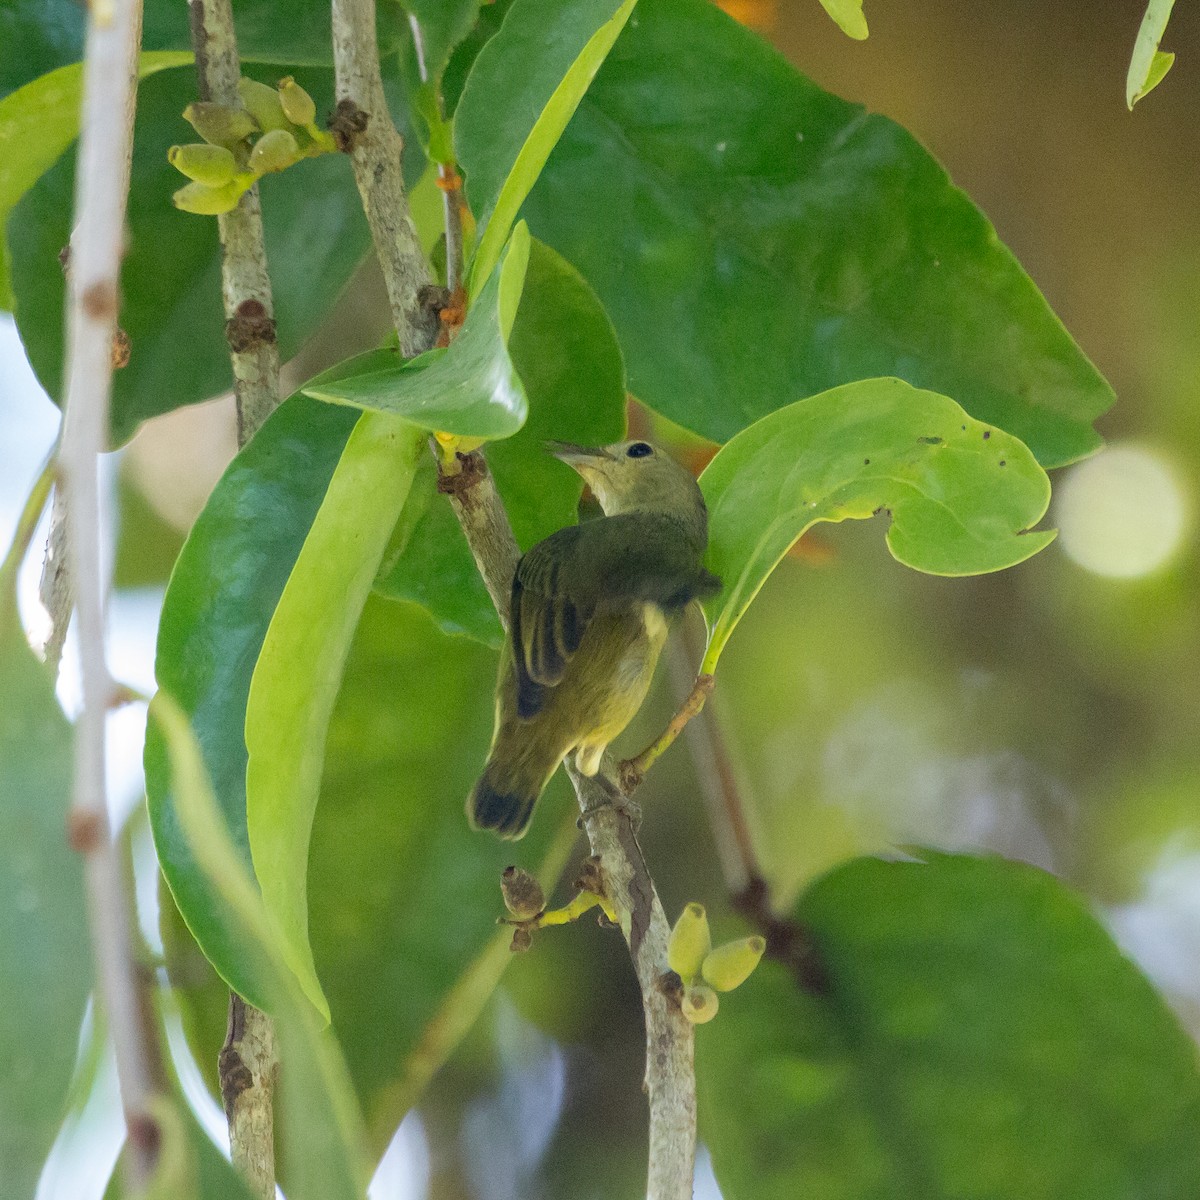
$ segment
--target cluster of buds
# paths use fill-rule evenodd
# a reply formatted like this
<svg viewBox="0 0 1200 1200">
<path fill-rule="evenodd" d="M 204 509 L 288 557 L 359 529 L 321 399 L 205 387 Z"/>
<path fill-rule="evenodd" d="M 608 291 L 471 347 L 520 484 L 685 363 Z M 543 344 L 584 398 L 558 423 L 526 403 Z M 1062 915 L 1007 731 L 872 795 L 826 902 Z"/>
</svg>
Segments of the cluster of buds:
<svg viewBox="0 0 1200 1200">
<path fill-rule="evenodd" d="M 593 857 L 583 864 L 580 877 L 575 883 L 576 895 L 568 905 L 558 909 L 546 909 L 544 891 L 537 880 L 521 867 L 509 866 L 503 871 L 501 879 L 502 896 L 510 917 L 498 919 L 500 923 L 514 927 L 510 950 L 518 952 L 531 948 L 533 930 L 549 926 L 570 923 L 594 908 L 599 908 L 603 923 L 616 924 L 616 914 L 604 894 L 598 861 Z"/>
<path fill-rule="evenodd" d="M 746 980 L 760 961 L 765 949 L 765 939 L 756 935 L 732 941 L 713 949 L 706 911 L 700 903 L 689 903 L 684 909 L 672 931 L 668 947 L 668 966 L 679 976 L 683 986 L 681 1008 L 686 1018 L 694 1024 L 705 1024 L 716 1015 L 719 1004 L 717 993 L 733 990 Z"/>
<path fill-rule="evenodd" d="M 211 216 L 233 210 L 243 194 L 265 174 L 282 171 L 301 159 L 336 150 L 333 136 L 315 125 L 315 105 L 310 95 L 290 77 L 285 77 L 276 88 L 243 77 L 238 84 L 241 106 L 236 107 L 205 101 L 189 104 L 182 115 L 205 141 L 194 144 L 172 146 L 168 152 L 169 162 L 192 181 L 172 195 L 174 205 L 184 211 Z"/>
</svg>

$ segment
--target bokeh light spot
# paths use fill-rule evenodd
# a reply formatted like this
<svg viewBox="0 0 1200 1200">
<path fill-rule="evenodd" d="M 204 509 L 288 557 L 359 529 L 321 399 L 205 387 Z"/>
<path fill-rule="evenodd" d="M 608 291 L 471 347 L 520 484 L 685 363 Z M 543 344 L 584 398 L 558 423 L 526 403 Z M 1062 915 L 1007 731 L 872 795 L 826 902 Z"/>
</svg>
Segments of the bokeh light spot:
<svg viewBox="0 0 1200 1200">
<path fill-rule="evenodd" d="M 1136 578 L 1150 573 L 1165 565 L 1183 541 L 1189 517 L 1189 501 L 1174 469 L 1161 455 L 1150 449 L 1129 445 L 1111 448 L 1071 469 L 1060 489 L 1055 513 L 1063 549 L 1077 564 L 1097 574 L 1115 578 Z"/>
</svg>

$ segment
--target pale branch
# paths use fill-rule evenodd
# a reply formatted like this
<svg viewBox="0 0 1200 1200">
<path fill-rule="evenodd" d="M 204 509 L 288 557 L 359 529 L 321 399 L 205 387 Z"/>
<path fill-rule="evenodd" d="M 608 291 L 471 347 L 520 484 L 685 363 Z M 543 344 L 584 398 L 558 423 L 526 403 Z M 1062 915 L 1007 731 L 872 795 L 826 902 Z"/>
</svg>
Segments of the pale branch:
<svg viewBox="0 0 1200 1200">
<path fill-rule="evenodd" d="M 607 890 L 630 950 L 643 999 L 647 1044 L 646 1084 L 650 1110 L 650 1148 L 647 1195 L 653 1200 L 685 1200 L 692 1196 L 696 1127 L 693 1026 L 684 1017 L 678 1001 L 678 979 L 666 964 L 669 926 L 645 862 L 611 762 L 606 762 L 600 775 L 591 780 L 571 773 L 593 853 L 599 856 Z M 334 53 L 339 101 L 334 133 L 351 156 L 378 257 L 383 268 L 401 349 L 407 356 L 430 348 L 439 332 L 426 298 L 430 275 L 415 235 L 400 175 L 400 139 L 384 106 L 376 38 L 373 0 L 333 0 Z M 478 451 L 444 462 L 439 486 L 449 497 L 502 622 L 507 625 L 510 589 L 519 553 L 505 509 L 482 455 Z"/>
<path fill-rule="evenodd" d="M 238 447 L 244 446 L 279 403 L 279 358 L 258 186 L 245 191 L 235 209 L 218 217 L 222 254 L 222 285 L 227 339 L 235 382 Z M 227 1118 L 233 1164 L 258 1200 L 272 1200 L 275 1194 L 274 1134 L 274 1086 L 279 1067 L 272 1019 L 230 992 L 227 1038 L 217 1065 Z M 241 72 L 231 0 L 189 0 L 190 23 L 200 99 L 236 108 L 243 106 L 238 88 Z"/>
<path fill-rule="evenodd" d="M 50 630 L 43 649 L 44 658 L 52 676 L 57 676 L 68 631 L 70 617 L 74 607 L 74 594 L 72 586 L 68 546 L 67 516 L 63 487 L 55 486 L 53 493 L 49 529 L 43 566 L 39 587 L 39 597 L 50 618 Z"/>
<path fill-rule="evenodd" d="M 330 128 L 339 148 L 349 155 L 385 283 L 401 353 L 410 358 L 432 347 L 439 329 L 437 314 L 426 301 L 431 276 L 407 202 L 401 167 L 403 140 L 391 120 L 383 89 L 375 27 L 375 0 L 332 0 L 332 34 L 337 103 Z"/>
<path fill-rule="evenodd" d="M 279 1067 L 273 1019 L 235 993 L 231 992 L 226 1039 L 218 1059 L 219 1083 L 229 1129 L 234 1164 L 253 1196 L 267 1200 L 275 1196 L 274 1133 L 274 1093 Z"/>
<path fill-rule="evenodd" d="M 128 1168 L 133 1192 L 140 1191 L 153 1173 L 160 1135 L 152 1115 L 156 1069 L 145 1035 L 132 936 L 132 912 L 123 859 L 113 841 L 108 818 L 105 775 L 105 722 L 113 690 L 105 655 L 106 582 L 100 561 L 101 519 L 98 463 L 107 442 L 113 341 L 116 330 L 141 23 L 139 0 L 113 0 L 89 9 L 76 180 L 74 226 L 68 287 L 65 413 L 59 456 L 60 478 L 67 515 L 71 572 L 76 585 L 83 702 L 76 725 L 73 794 L 68 826 L 71 843 L 81 854 L 99 993 L 111 1030 L 128 1136 Z"/>
<path fill-rule="evenodd" d="M 279 402 L 279 355 L 257 184 L 243 194 L 236 208 L 217 217 L 222 250 L 222 289 L 226 323 L 225 332 L 230 351 L 237 400 L 238 444 L 245 445 Z M 199 99 L 234 108 L 243 107 L 238 87 L 241 72 L 230 0 L 189 0 L 192 45 L 195 53 Z"/>
<path fill-rule="evenodd" d="M 438 187 L 442 191 L 445 235 L 446 271 L 446 287 L 452 294 L 461 286 L 463 259 L 463 234 L 461 214 L 461 179 L 453 162 L 439 162 L 438 167 Z M 420 78 L 423 84 L 428 84 L 429 78 L 423 33 L 417 15 L 409 13 L 409 21 Z M 434 99 L 437 116 L 441 121 L 445 118 L 443 97 L 439 86 Z"/>
</svg>

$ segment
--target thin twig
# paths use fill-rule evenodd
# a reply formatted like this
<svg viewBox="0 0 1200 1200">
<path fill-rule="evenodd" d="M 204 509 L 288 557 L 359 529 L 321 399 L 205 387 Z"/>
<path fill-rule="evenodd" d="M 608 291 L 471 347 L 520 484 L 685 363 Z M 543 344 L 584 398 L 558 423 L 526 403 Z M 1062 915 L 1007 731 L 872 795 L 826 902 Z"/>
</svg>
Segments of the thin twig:
<svg viewBox="0 0 1200 1200">
<path fill-rule="evenodd" d="M 461 286 L 463 259 L 463 235 L 461 213 L 462 198 L 461 193 L 462 182 L 454 162 L 438 162 L 438 186 L 442 192 L 444 216 L 446 263 L 446 287 L 452 294 Z M 409 18 L 420 79 L 424 85 L 429 83 L 429 77 L 423 35 L 417 15 L 409 13 Z M 433 99 L 438 120 L 445 121 L 444 101 L 439 86 Z"/>
<path fill-rule="evenodd" d="M 715 685 L 714 675 L 702 673 L 697 675 L 691 688 L 687 693 L 679 708 L 661 735 L 637 755 L 620 763 L 617 768 L 623 789 L 627 796 L 636 789 L 649 769 L 674 742 L 692 719 L 700 713 Z"/>
<path fill-rule="evenodd" d="M 600 858 L 606 894 L 616 909 L 642 993 L 647 1039 L 646 1087 L 649 1095 L 650 1141 L 647 1196 L 654 1200 L 685 1200 L 692 1195 L 696 1123 L 693 1028 L 682 1013 L 667 962 L 668 923 L 640 849 L 629 812 L 620 805 L 621 794 L 611 761 L 594 780 L 571 773 L 592 850 Z M 415 236 L 399 173 L 399 138 L 383 104 L 372 0 L 333 0 L 334 50 L 340 116 L 347 122 L 338 138 L 346 138 L 385 278 L 402 350 L 408 355 L 430 348 L 439 332 L 421 298 L 430 276 Z M 452 474 L 444 472 L 438 487 L 448 494 L 502 622 L 507 625 L 509 592 L 519 553 L 504 507 L 481 453 L 455 456 Z"/>
<path fill-rule="evenodd" d="M 239 446 L 247 442 L 279 403 L 279 362 L 271 287 L 268 273 L 259 196 L 257 185 L 244 192 L 236 209 L 217 217 L 222 249 L 222 285 L 227 339 L 230 349 L 237 403 Z M 191 35 L 196 59 L 199 99 L 234 108 L 243 107 L 238 88 L 240 65 L 230 0 L 190 0 Z"/>
<path fill-rule="evenodd" d="M 105 776 L 105 722 L 112 690 L 105 654 L 105 609 L 107 586 L 100 560 L 101 525 L 98 462 L 107 440 L 113 340 L 116 324 L 141 19 L 139 0 L 116 0 L 89 10 L 75 201 L 75 230 L 68 293 L 65 414 L 60 453 L 60 473 L 68 519 L 71 572 L 76 583 L 83 703 L 76 727 L 73 799 L 68 825 L 72 844 L 83 855 L 85 884 L 100 994 L 112 1034 L 128 1137 L 131 1190 L 140 1191 L 151 1177 L 158 1154 L 158 1129 L 153 1117 L 154 1067 L 145 1039 L 133 951 L 130 894 L 109 826 Z"/>
<path fill-rule="evenodd" d="M 244 193 L 236 209 L 218 217 L 222 254 L 222 280 L 227 339 L 235 382 L 238 447 L 244 446 L 279 403 L 279 358 L 258 186 Z M 270 1200 L 275 1196 L 274 1131 L 274 1088 L 279 1066 L 273 1020 L 231 991 L 226 1040 L 218 1060 L 219 1081 L 229 1127 L 232 1161 L 256 1198 Z M 241 70 L 230 0 L 189 0 L 192 41 L 196 60 L 199 99 L 237 108 L 243 105 L 238 89 Z"/>
</svg>

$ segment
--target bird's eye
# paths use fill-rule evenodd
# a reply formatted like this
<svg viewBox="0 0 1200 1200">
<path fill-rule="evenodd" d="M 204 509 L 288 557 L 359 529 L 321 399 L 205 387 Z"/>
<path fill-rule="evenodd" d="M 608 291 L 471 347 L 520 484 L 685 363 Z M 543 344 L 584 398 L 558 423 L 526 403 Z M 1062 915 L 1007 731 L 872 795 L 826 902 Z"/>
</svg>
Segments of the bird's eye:
<svg viewBox="0 0 1200 1200">
<path fill-rule="evenodd" d="M 628 447 L 627 452 L 627 456 L 631 458 L 642 458 L 653 454 L 653 449 L 647 442 L 635 442 Z"/>
</svg>

